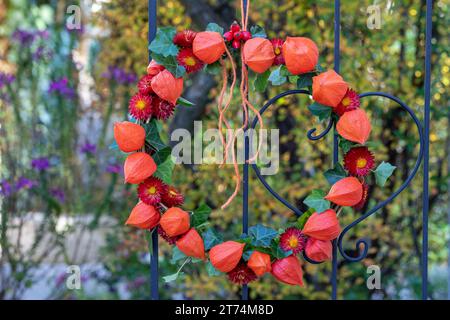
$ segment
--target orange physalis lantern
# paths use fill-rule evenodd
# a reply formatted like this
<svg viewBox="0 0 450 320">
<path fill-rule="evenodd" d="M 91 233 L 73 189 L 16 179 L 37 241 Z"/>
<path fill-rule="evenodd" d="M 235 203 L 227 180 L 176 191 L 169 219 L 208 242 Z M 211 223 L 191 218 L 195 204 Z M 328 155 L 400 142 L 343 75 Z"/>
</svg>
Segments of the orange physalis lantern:
<svg viewBox="0 0 450 320">
<path fill-rule="evenodd" d="M 126 121 L 121 122 L 116 122 L 114 125 L 114 137 L 118 146 L 121 151 L 126 152 L 131 152 L 136 151 L 142 148 L 144 144 L 145 140 L 146 133 L 144 128 L 137 124 Z"/>
<path fill-rule="evenodd" d="M 195 228 L 191 228 L 189 231 L 176 241 L 176 245 L 181 252 L 182 252 L 187 256 L 196 258 L 201 259 L 205 259 L 205 253 L 204 244 L 203 240 Z"/>
<path fill-rule="evenodd" d="M 154 206 L 148 205 L 140 201 L 133 209 L 131 213 L 126 222 L 126 225 L 130 225 L 142 229 L 151 229 L 157 225 L 160 219 L 160 213 L 156 210 Z"/>
<path fill-rule="evenodd" d="M 292 255 L 285 258 L 275 261 L 272 265 L 272 269 L 271 274 L 279 281 L 291 285 L 296 285 L 303 286 L 303 274 L 300 262 L 298 258 Z"/>
<path fill-rule="evenodd" d="M 161 65 L 159 65 L 156 61 L 152 60 L 149 64 L 147 68 L 147 74 L 154 76 L 156 75 L 165 69 L 165 67 Z"/>
<path fill-rule="evenodd" d="M 313 238 L 321 240 L 332 240 L 336 238 L 340 233 L 341 229 L 337 217 L 336 213 L 333 209 L 329 209 L 321 213 L 313 213 L 306 222 L 302 231 L 306 235 Z"/>
<path fill-rule="evenodd" d="M 343 114 L 339 119 L 337 123 L 336 128 L 339 134 L 344 138 L 350 141 L 359 143 L 364 144 L 367 140 L 370 134 L 371 130 L 371 125 L 367 115 L 364 110 L 360 109 L 354 109 L 356 110 L 349 111 Z"/>
<path fill-rule="evenodd" d="M 199 32 L 194 39 L 193 44 L 193 51 L 195 56 L 202 61 L 207 64 L 211 64 L 217 61 L 224 54 L 225 50 L 225 43 L 223 38 L 218 32 L 206 31 L 204 32 Z"/>
<path fill-rule="evenodd" d="M 269 69 L 272 65 L 274 61 L 275 57 L 274 50 L 272 44 L 269 40 L 262 38 L 256 37 L 258 38 L 253 38 L 245 42 L 243 49 L 243 56 L 245 64 L 256 73 L 262 73 Z"/>
<path fill-rule="evenodd" d="M 253 251 L 253 252 L 250 257 L 247 264 L 249 268 L 253 270 L 253 271 L 257 276 L 261 276 L 265 273 L 271 271 L 271 262 L 270 255 L 257 251 Z"/>
<path fill-rule="evenodd" d="M 183 78 L 175 78 L 172 73 L 167 70 L 163 70 L 151 79 L 151 86 L 153 90 L 162 100 L 166 100 L 175 105 L 178 99 L 181 95 L 183 90 Z"/>
<path fill-rule="evenodd" d="M 314 70 L 318 62 L 319 56 L 319 51 L 315 42 L 308 38 L 302 37 L 287 37 L 286 41 L 284 42 L 282 50 L 286 65 L 287 69 L 293 74 L 296 75 L 306 73 Z"/>
<path fill-rule="evenodd" d="M 142 182 L 147 178 L 151 176 L 157 170 L 157 166 L 152 157 L 146 153 L 142 152 L 135 152 L 137 153 L 130 154 L 125 161 L 124 168 L 125 183 L 138 184 Z"/>
<path fill-rule="evenodd" d="M 357 204 L 361 201 L 363 194 L 363 187 L 361 182 L 355 177 L 346 177 L 336 182 L 331 188 L 327 196 L 324 198 L 338 205 L 343 206 L 353 206 Z"/>
<path fill-rule="evenodd" d="M 327 240 L 326 241 L 312 238 L 309 238 L 306 245 L 305 251 L 307 256 L 311 259 L 315 261 L 320 262 L 331 259 L 332 255 L 332 245 L 331 241 Z"/>
<path fill-rule="evenodd" d="M 172 237 L 180 235 L 188 231 L 190 227 L 190 217 L 189 213 L 177 207 L 172 207 L 167 210 L 162 216 L 160 221 L 160 225 L 162 229 L 166 232 L 168 236 Z"/>
<path fill-rule="evenodd" d="M 345 95 L 348 89 L 348 84 L 344 81 L 342 77 L 333 70 L 329 70 L 314 77 L 313 78 L 312 90 L 313 92 L 313 99 L 317 102 L 321 104 L 326 106 L 335 107 L 341 102 Z"/>
<path fill-rule="evenodd" d="M 246 244 L 233 241 L 227 241 L 211 248 L 209 254 L 210 260 L 213 266 L 218 270 L 226 273 L 230 271 L 235 268 L 238 264 L 242 256 L 245 245 Z"/>
</svg>

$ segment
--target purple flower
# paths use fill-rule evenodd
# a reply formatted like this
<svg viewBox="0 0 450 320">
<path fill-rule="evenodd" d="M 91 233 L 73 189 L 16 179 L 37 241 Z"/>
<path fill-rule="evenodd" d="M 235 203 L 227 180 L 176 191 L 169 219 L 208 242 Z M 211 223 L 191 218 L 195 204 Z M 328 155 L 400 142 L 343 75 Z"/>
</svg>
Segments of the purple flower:
<svg viewBox="0 0 450 320">
<path fill-rule="evenodd" d="M 3 197 L 7 197 L 12 194 L 12 189 L 10 184 L 7 180 L 3 179 L 5 180 L 0 181 L 0 195 L 5 196 Z"/>
<path fill-rule="evenodd" d="M 50 166 L 49 159 L 45 157 L 40 157 L 38 158 L 32 159 L 31 164 L 33 169 L 37 170 L 38 171 L 43 171 L 47 170 Z"/>
<path fill-rule="evenodd" d="M 86 141 L 84 145 L 81 146 L 80 151 L 85 154 L 94 154 L 96 151 L 96 144 L 92 144 L 87 141 Z"/>
<path fill-rule="evenodd" d="M 51 82 L 48 92 L 51 93 L 56 92 L 69 99 L 73 99 L 75 96 L 75 90 L 72 88 L 68 86 L 68 79 L 65 77 L 61 78 L 61 79 Z"/>
<path fill-rule="evenodd" d="M 0 72 L 0 89 L 1 89 L 5 86 L 9 85 L 15 80 L 15 76 L 11 74 Z"/>
<path fill-rule="evenodd" d="M 120 67 L 109 66 L 108 71 L 102 74 L 102 77 L 112 80 L 121 85 L 134 84 L 137 80 L 137 76 L 135 73 L 131 72 L 127 73 L 124 69 L 118 68 Z"/>
<path fill-rule="evenodd" d="M 106 167 L 106 171 L 109 173 L 112 173 L 117 174 L 121 172 L 122 168 L 122 166 L 118 164 L 110 164 Z"/>
<path fill-rule="evenodd" d="M 50 190 L 50 194 L 60 202 L 60 203 L 64 203 L 65 201 L 65 194 L 63 190 L 59 188 L 53 188 Z"/>
<path fill-rule="evenodd" d="M 32 59 L 35 61 L 43 60 L 44 59 L 48 59 L 52 56 L 52 52 L 49 50 L 48 50 L 43 46 L 39 46 L 32 54 Z"/>
<path fill-rule="evenodd" d="M 15 189 L 16 191 L 20 191 L 22 189 L 30 189 L 34 187 L 38 184 L 36 181 L 28 179 L 29 178 L 24 177 L 20 177 L 17 181 L 15 185 Z"/>
<path fill-rule="evenodd" d="M 28 46 L 32 45 L 35 40 L 46 40 L 49 38 L 49 34 L 47 30 L 41 30 L 43 31 L 35 30 L 25 30 L 19 28 L 15 30 L 11 36 L 12 40 L 13 40 L 22 46 Z"/>
</svg>

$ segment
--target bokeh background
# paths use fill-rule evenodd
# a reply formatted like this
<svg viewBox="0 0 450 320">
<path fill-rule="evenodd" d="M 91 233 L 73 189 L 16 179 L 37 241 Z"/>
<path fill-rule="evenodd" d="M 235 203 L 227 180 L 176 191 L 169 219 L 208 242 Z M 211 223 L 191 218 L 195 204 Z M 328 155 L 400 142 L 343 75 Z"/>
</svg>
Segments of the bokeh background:
<svg viewBox="0 0 450 320">
<path fill-rule="evenodd" d="M 0 194 L 1 218 L 0 299 L 149 299 L 149 234 L 123 225 L 136 199 L 134 188 L 123 184 L 122 168 L 123 156 L 109 147 L 112 142 L 112 122 L 126 118 L 128 100 L 135 91 L 136 82 L 145 72 L 147 61 L 147 0 L 112 0 L 80 1 L 50 0 L 0 0 Z M 359 92 L 384 91 L 400 97 L 423 119 L 425 0 L 352 1 L 342 0 L 342 51 L 341 74 Z M 368 257 L 361 263 L 338 262 L 338 298 L 353 299 L 417 299 L 420 295 L 421 210 L 421 171 L 409 187 L 392 203 L 362 223 L 352 231 L 347 244 L 349 250 L 354 250 L 354 238 L 365 237 L 372 241 Z M 433 2 L 432 107 L 430 166 L 430 213 L 429 240 L 430 294 L 433 299 L 447 299 L 449 273 L 449 185 L 450 113 L 448 88 L 450 81 L 448 1 L 437 0 Z M 313 127 L 321 127 L 308 112 L 306 98 L 291 96 L 281 100 L 266 115 L 266 126 L 280 129 L 281 168 L 279 174 L 266 178 L 280 194 L 299 206 L 312 189 L 327 186 L 321 172 L 331 168 L 331 138 L 316 142 L 307 140 L 306 131 Z M 333 2 L 310 0 L 253 0 L 249 20 L 265 27 L 270 37 L 306 36 L 315 40 L 320 49 L 322 68 L 333 68 Z M 371 97 L 362 104 L 373 118 L 372 147 L 378 162 L 388 161 L 398 168 L 385 189 L 372 188 L 368 208 L 391 193 L 403 182 L 414 163 L 418 152 L 418 133 L 406 113 L 386 100 Z M 176 166 L 173 183 L 185 194 L 187 210 L 205 202 L 214 209 L 211 223 L 229 239 L 241 233 L 241 199 L 222 212 L 219 208 L 234 187 L 231 167 L 220 170 L 214 165 Z M 158 24 L 201 30 L 211 21 L 226 27 L 238 16 L 237 1 L 228 0 L 162 0 L 158 10 Z M 189 109 L 179 107 L 165 129 L 167 133 L 177 128 L 193 130 L 193 120 L 202 120 L 204 128 L 215 128 L 217 124 L 216 102 L 220 77 L 199 72 L 188 80 L 184 96 L 197 105 Z M 185 276 L 166 285 L 161 279 L 160 294 L 164 299 L 197 299 L 238 298 L 240 290 L 222 276 L 209 278 L 203 264 L 188 265 Z M 285 286 L 268 277 L 249 285 L 252 299 L 328 299 L 330 295 L 330 262 L 319 266 L 305 265 L 306 288 Z M 250 224 L 263 223 L 278 228 L 293 214 L 274 199 L 251 174 Z M 382 273 L 382 289 L 369 291 L 366 286 L 366 267 L 373 264 L 380 266 Z M 67 264 L 82 267 L 82 290 L 66 290 Z M 172 274 L 178 268 L 167 245 L 161 243 L 160 270 L 162 275 Z M 80 5 L 82 29 L 70 31 L 66 26 L 68 5 Z M 367 7 L 374 4 L 381 7 L 381 28 L 372 30 L 367 27 Z M 265 94 L 249 93 L 257 106 L 288 87 L 269 88 Z M 349 223 L 359 214 L 349 210 L 343 214 L 343 224 Z M 240 112 L 235 112 L 234 122 L 240 122 Z"/>
</svg>

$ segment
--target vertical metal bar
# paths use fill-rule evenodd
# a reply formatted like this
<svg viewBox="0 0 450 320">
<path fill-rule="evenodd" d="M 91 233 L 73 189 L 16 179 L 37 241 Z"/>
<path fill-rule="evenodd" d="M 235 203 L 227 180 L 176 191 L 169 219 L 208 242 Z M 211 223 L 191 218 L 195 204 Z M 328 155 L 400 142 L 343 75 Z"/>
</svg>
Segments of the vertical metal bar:
<svg viewBox="0 0 450 320">
<path fill-rule="evenodd" d="M 339 73 L 340 71 L 340 0 L 335 0 L 334 5 L 334 70 Z M 332 244 L 332 274 L 331 278 L 332 292 L 331 296 L 332 300 L 337 300 L 337 262 L 338 258 L 337 253 L 337 242 L 335 239 Z M 337 164 L 339 160 L 338 147 L 338 135 L 334 123 L 333 138 L 333 167 Z"/>
<path fill-rule="evenodd" d="M 151 268 L 150 282 L 151 292 L 151 300 L 159 300 L 158 281 L 159 278 L 158 269 L 158 233 L 154 230 L 151 235 L 151 262 L 150 260 Z M 157 0 L 148 0 L 148 45 L 150 45 L 151 41 L 155 38 L 157 29 Z M 149 59 L 149 63 L 151 60 L 151 53 L 149 49 L 148 53 Z"/>
<path fill-rule="evenodd" d="M 424 93 L 425 97 L 424 124 L 424 150 L 423 159 L 424 163 L 423 182 L 423 194 L 422 231 L 423 235 L 422 244 L 422 255 L 421 259 L 422 267 L 422 299 L 425 300 L 428 298 L 428 224 L 429 202 L 429 148 L 430 114 L 430 100 L 431 78 L 431 58 L 432 18 L 432 0 L 426 0 L 426 6 L 425 53 L 425 74 Z"/>
<path fill-rule="evenodd" d="M 242 215 L 243 213 L 242 222 L 242 230 L 243 234 L 248 234 L 248 204 L 249 182 L 249 164 L 246 162 L 249 158 L 249 140 L 246 134 L 248 126 L 244 130 L 244 157 L 245 161 L 243 165 L 243 202 Z M 248 285 L 243 285 L 242 289 L 241 300 L 248 300 Z M 245 17 L 247 13 L 247 4 L 248 0 L 243 0 L 243 11 L 242 13 Z"/>
</svg>

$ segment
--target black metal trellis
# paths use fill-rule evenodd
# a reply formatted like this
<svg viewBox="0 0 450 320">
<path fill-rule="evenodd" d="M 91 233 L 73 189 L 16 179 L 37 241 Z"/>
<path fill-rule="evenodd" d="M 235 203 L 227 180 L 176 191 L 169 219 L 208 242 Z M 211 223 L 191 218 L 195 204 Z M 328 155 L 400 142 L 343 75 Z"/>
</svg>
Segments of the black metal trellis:
<svg viewBox="0 0 450 320">
<path fill-rule="evenodd" d="M 423 160 L 422 235 L 421 271 L 422 277 L 422 299 L 426 300 L 428 296 L 428 223 L 429 201 L 429 144 L 430 110 L 431 72 L 432 0 L 426 0 L 425 58 L 424 109 L 424 116 L 423 125 L 412 109 L 398 98 L 387 93 L 379 92 L 369 92 L 360 94 L 360 99 L 374 96 L 386 98 L 397 103 L 411 118 L 419 131 L 419 155 L 413 168 L 404 182 L 393 194 L 345 227 L 337 239 L 333 241 L 332 269 L 331 282 L 332 290 L 331 299 L 337 299 L 337 273 L 338 251 L 344 260 L 351 262 L 358 262 L 365 258 L 368 252 L 369 245 L 366 239 L 357 239 L 356 248 L 359 253 L 357 257 L 348 256 L 343 247 L 344 238 L 351 229 L 389 203 L 401 193 L 406 188 L 417 173 Z M 245 235 L 248 231 L 249 175 L 249 142 L 247 134 L 244 143 L 244 154 L 246 162 L 243 166 L 243 191 L 242 228 Z M 158 268 L 158 234 L 153 232 L 151 238 L 151 277 L 150 281 L 151 293 L 151 298 L 155 300 L 159 299 L 158 286 L 159 275 Z M 340 0 L 334 0 L 334 70 L 339 73 L 340 69 Z M 335 129 L 335 122 L 331 119 L 325 129 L 320 134 L 315 134 L 316 128 L 307 131 L 307 137 L 313 141 L 323 139 L 333 128 L 333 165 L 339 161 L 338 144 L 338 135 Z M 276 199 L 299 216 L 304 213 L 278 194 L 266 181 L 255 164 L 251 164 L 253 171 L 264 186 Z M 157 27 L 157 0 L 148 0 L 148 14 L 149 20 L 148 25 L 149 29 L 148 38 L 149 43 L 155 38 Z M 311 95 L 308 90 L 288 90 L 270 99 L 260 110 L 261 115 L 281 98 L 289 95 L 300 94 Z M 248 299 L 248 287 L 243 285 L 242 294 L 242 299 Z M 254 129 L 258 123 L 258 119 L 254 118 L 250 128 Z M 304 255 L 305 260 L 311 263 L 317 263 Z M 248 0 L 244 0 L 244 10 L 246 10 L 246 4 Z"/>
</svg>

